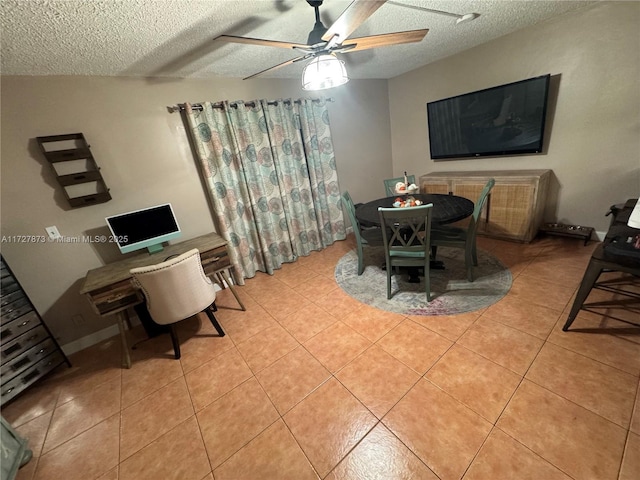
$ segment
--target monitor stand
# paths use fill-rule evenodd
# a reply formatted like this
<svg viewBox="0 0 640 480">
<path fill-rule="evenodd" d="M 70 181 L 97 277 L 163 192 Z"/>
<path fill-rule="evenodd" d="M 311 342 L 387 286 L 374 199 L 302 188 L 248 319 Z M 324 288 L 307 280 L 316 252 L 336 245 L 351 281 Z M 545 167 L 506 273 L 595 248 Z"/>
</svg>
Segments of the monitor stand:
<svg viewBox="0 0 640 480">
<path fill-rule="evenodd" d="M 163 247 L 162 243 L 158 243 L 160 244 L 156 244 L 148 246 L 147 249 L 149 254 L 157 253 L 163 251 Z"/>
</svg>

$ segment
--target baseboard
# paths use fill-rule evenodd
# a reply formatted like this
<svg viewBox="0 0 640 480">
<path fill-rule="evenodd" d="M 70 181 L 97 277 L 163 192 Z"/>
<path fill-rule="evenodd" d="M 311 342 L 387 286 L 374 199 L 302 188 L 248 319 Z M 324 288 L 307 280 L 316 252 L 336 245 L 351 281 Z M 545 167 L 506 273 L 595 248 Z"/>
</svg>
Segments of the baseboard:
<svg viewBox="0 0 640 480">
<path fill-rule="evenodd" d="M 115 324 L 86 336 L 61 346 L 62 350 L 67 356 L 94 345 L 114 336 L 119 334 L 118 324 Z"/>
</svg>

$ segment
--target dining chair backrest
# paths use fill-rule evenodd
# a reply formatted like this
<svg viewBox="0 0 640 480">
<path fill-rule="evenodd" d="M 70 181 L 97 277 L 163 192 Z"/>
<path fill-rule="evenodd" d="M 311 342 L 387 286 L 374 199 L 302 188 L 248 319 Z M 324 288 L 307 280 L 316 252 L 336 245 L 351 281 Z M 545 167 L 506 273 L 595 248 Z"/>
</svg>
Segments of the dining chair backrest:
<svg viewBox="0 0 640 480">
<path fill-rule="evenodd" d="M 482 210 L 484 206 L 491 191 L 495 184 L 495 179 L 491 178 L 484 187 L 480 194 L 479 198 L 476 202 L 472 216 L 472 224 L 468 227 L 471 228 L 476 229 L 479 221 Z"/>
<path fill-rule="evenodd" d="M 386 208 L 378 207 L 384 246 L 387 280 L 387 298 L 391 299 L 392 278 L 394 267 L 411 267 L 422 268 L 427 302 L 431 301 L 430 280 L 429 272 L 430 266 L 430 248 L 432 204 L 413 207 Z"/>
<path fill-rule="evenodd" d="M 397 183 L 401 182 L 404 183 L 404 177 L 397 177 L 384 180 L 385 192 L 387 197 L 397 195 L 395 188 Z M 415 175 L 408 175 L 407 180 L 409 184 L 415 184 Z"/>
<path fill-rule="evenodd" d="M 358 259 L 357 274 L 362 275 L 365 267 L 364 262 L 364 255 L 363 246 L 378 246 L 382 245 L 382 238 L 379 228 L 365 228 L 363 229 L 356 216 L 356 209 L 352 199 L 346 190 L 342 195 L 342 200 L 346 211 L 351 223 L 356 241 L 356 247 Z"/>
<path fill-rule="evenodd" d="M 360 225 L 357 219 L 356 214 L 355 205 L 348 191 L 346 191 L 342 194 L 342 198 L 344 206 L 352 226 L 356 239 L 359 243 L 362 241 L 360 229 Z"/>
<path fill-rule="evenodd" d="M 471 220 L 466 229 L 455 227 L 450 227 L 446 225 L 436 227 L 432 233 L 433 257 L 435 259 L 438 247 L 445 247 L 462 248 L 465 252 L 465 264 L 467 272 L 467 278 L 469 282 L 474 282 L 473 267 L 478 265 L 477 244 L 476 240 L 480 217 L 483 208 L 495 183 L 495 179 L 491 178 L 484 187 L 475 205 Z"/>
<path fill-rule="evenodd" d="M 431 225 L 431 216 L 433 204 L 429 204 L 420 206 L 401 208 L 388 208 L 378 207 L 385 249 L 388 246 L 392 256 L 396 255 L 401 256 L 418 256 L 413 253 L 427 252 L 430 245 Z"/>
</svg>

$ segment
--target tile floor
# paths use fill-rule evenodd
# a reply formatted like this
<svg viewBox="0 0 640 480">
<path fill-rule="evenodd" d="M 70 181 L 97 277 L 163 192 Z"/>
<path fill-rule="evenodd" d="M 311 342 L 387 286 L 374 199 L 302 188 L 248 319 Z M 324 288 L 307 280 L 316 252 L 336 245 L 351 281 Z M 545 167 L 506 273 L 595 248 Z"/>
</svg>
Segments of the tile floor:
<svg viewBox="0 0 640 480">
<path fill-rule="evenodd" d="M 577 240 L 550 237 L 525 245 L 480 238 L 481 247 L 494 253 L 511 269 L 515 280 L 508 296 L 487 309 L 453 316 L 411 317 L 377 310 L 351 299 L 339 289 L 332 276 L 336 261 L 353 246 L 351 238 L 285 266 L 273 276 L 260 274 L 239 289 L 248 310 L 242 313 L 227 289 L 218 294 L 218 317 L 228 335 L 219 339 L 204 315 L 181 324 L 182 360 L 174 361 L 168 335 L 138 345 L 131 370 L 121 370 L 119 344 L 116 337 L 72 356 L 73 368 L 63 368 L 3 409 L 3 414 L 30 443 L 35 458 L 19 471 L 18 479 L 115 480 L 411 479 L 473 480 L 532 479 L 632 480 L 640 478 L 640 327 L 583 310 L 569 333 L 560 331 L 594 244 L 585 247 Z M 638 323 L 638 311 L 611 309 L 608 314 Z M 607 301 L 613 294 L 594 290 L 589 301 Z M 142 336 L 140 326 L 130 333 Z"/>
</svg>

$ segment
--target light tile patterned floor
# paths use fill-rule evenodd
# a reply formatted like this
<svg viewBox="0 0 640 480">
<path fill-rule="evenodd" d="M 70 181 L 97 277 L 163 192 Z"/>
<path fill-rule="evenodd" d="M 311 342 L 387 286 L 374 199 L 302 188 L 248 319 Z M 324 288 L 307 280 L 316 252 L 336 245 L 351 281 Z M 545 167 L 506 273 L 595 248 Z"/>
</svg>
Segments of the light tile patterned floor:
<svg viewBox="0 0 640 480">
<path fill-rule="evenodd" d="M 514 286 L 504 300 L 484 310 L 453 316 L 425 317 L 390 314 L 359 303 L 342 292 L 333 279 L 333 266 L 353 245 L 351 238 L 285 266 L 272 276 L 259 274 L 238 289 L 248 310 L 242 313 L 228 290 L 218 293 L 218 317 L 228 335 L 220 339 L 204 315 L 180 325 L 182 360 L 174 361 L 168 335 L 139 344 L 130 370 L 121 369 L 117 337 L 72 356 L 73 369 L 62 368 L 4 408 L 2 413 L 29 441 L 35 458 L 19 471 L 19 480 L 169 480 L 406 479 L 450 480 L 543 479 L 628 480 L 640 478 L 640 328 L 583 310 L 569 332 L 560 331 L 594 244 L 586 247 L 572 239 L 544 238 L 524 245 L 480 238 L 480 247 L 496 254 L 514 274 Z M 627 311 L 608 311 L 620 319 L 640 322 Z M 597 291 L 590 299 L 609 300 L 613 294 Z M 142 336 L 139 326 L 132 334 Z"/>
</svg>

